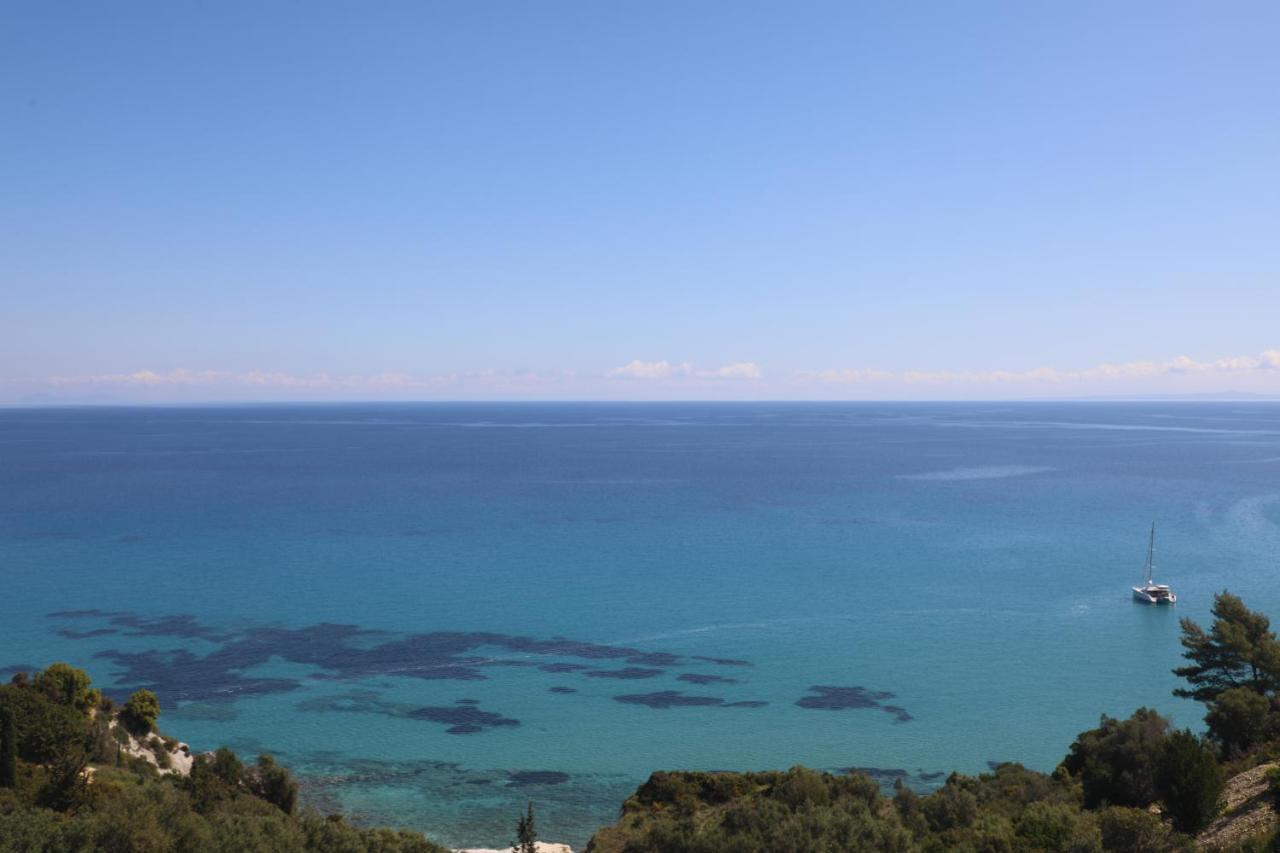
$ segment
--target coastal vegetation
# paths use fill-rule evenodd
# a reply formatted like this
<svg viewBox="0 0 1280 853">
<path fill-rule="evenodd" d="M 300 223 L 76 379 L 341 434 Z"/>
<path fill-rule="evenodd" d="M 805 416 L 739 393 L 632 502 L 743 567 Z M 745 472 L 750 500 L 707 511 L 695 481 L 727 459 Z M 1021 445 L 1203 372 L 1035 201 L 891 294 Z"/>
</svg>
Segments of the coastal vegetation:
<svg viewBox="0 0 1280 853">
<path fill-rule="evenodd" d="M 1280 850 L 1273 809 L 1280 795 L 1280 644 L 1267 618 L 1225 591 L 1216 597 L 1208 630 L 1185 618 L 1181 626 L 1186 665 L 1174 670 L 1186 683 L 1174 692 L 1205 704 L 1205 733 L 1174 729 L 1169 719 L 1146 707 L 1123 719 L 1102 716 L 1097 727 L 1080 733 L 1049 775 L 1008 762 L 976 776 L 953 773 L 936 791 L 920 794 L 898 781 L 891 793 L 863 772 L 824 773 L 802 767 L 770 772 L 656 772 L 623 804 L 619 822 L 598 832 L 587 848 L 594 853 L 716 853 L 842 851 L 1053 851 L 1060 853 L 1193 850 L 1203 846 L 1252 853 Z M 120 706 L 93 687 L 87 674 L 61 662 L 34 674 L 20 673 L 0 689 L 0 851 L 367 851 L 439 853 L 445 849 L 412 832 L 354 827 L 338 816 L 299 810 L 297 782 L 267 754 L 248 764 L 226 748 L 200 755 L 156 730 L 161 703 L 149 689 L 137 690 Z M 515 851 L 533 850 L 536 837 L 532 802 L 518 822 Z M 1229 831 L 1234 814 L 1253 815 L 1241 832 Z"/>
<path fill-rule="evenodd" d="M 246 767 L 230 749 L 194 756 L 185 745 L 154 732 L 161 705 L 151 690 L 138 690 L 120 707 L 92 687 L 88 674 L 64 663 L 56 663 L 35 674 L 17 673 L 10 684 L 0 686 L 0 852 L 13 853 L 110 851 L 148 853 L 341 851 L 391 853 L 445 853 L 445 849 L 412 832 L 354 827 L 339 817 L 298 810 L 298 787 L 290 773 L 265 754 Z"/>
</svg>

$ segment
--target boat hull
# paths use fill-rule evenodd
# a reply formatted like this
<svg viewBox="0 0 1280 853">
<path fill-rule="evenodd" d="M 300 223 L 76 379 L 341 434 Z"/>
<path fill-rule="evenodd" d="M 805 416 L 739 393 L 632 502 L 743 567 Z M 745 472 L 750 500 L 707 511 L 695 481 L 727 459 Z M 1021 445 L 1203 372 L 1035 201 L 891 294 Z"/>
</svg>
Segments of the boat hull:
<svg viewBox="0 0 1280 853">
<path fill-rule="evenodd" d="M 1176 603 L 1176 595 L 1171 592 L 1152 593 L 1138 587 L 1133 587 L 1133 594 L 1134 600 L 1144 604 L 1159 605 L 1171 605 Z"/>
</svg>

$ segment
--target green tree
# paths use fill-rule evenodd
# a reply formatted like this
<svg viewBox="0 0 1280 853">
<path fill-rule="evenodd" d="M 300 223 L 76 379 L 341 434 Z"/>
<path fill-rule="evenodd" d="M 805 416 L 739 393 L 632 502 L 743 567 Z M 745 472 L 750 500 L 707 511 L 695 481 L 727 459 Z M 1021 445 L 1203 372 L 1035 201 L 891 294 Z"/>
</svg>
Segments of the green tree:
<svg viewBox="0 0 1280 853">
<path fill-rule="evenodd" d="M 1212 752 L 1189 730 L 1176 731 L 1165 740 L 1158 763 L 1155 781 L 1160 799 L 1176 828 L 1192 835 L 1207 827 L 1220 810 L 1220 802 L 1224 785 L 1223 772 Z"/>
<path fill-rule="evenodd" d="M 298 796 L 298 785 L 292 778 L 288 770 L 275 764 L 271 755 L 264 754 L 259 756 L 258 765 L 244 774 L 246 786 L 252 794 L 278 807 L 287 815 L 295 813 Z"/>
<path fill-rule="evenodd" d="M 242 778 L 244 768 L 235 753 L 230 748 L 222 747 L 214 752 L 210 764 L 214 775 L 226 784 L 233 787 L 239 786 Z"/>
<path fill-rule="evenodd" d="M 534 812 L 531 800 L 528 804 L 526 814 L 520 817 L 518 822 L 516 842 L 513 846 L 512 853 L 536 853 L 536 833 Z"/>
<path fill-rule="evenodd" d="M 193 808 L 203 814 L 211 813 L 219 805 L 233 799 L 240 789 L 244 768 L 232 750 L 224 747 L 219 749 L 212 755 L 199 755 L 194 759 L 190 773 L 186 780 L 186 787 L 190 794 Z"/>
<path fill-rule="evenodd" d="M 15 720 L 17 752 L 20 758 L 28 762 L 42 764 L 55 760 L 64 745 L 83 739 L 87 723 L 83 714 L 71 707 L 52 701 L 41 691 L 4 684 L 0 689 L 0 707 L 8 710 Z"/>
<path fill-rule="evenodd" d="M 943 832 L 967 827 L 974 822 L 978 814 L 978 802 L 975 794 L 966 789 L 963 777 L 953 774 L 943 787 L 924 799 L 921 804 L 924 815 L 931 829 L 936 832 Z"/>
<path fill-rule="evenodd" d="M 1277 727 L 1277 716 L 1273 715 L 1271 699 L 1247 687 L 1237 687 L 1224 691 L 1208 702 L 1208 712 L 1204 718 L 1211 736 L 1222 746 L 1224 754 L 1231 756 L 1241 754 L 1265 740 L 1274 733 Z"/>
<path fill-rule="evenodd" d="M 159 700 L 153 692 L 144 688 L 136 691 L 128 698 L 123 707 L 122 716 L 126 726 L 135 732 L 145 734 L 153 730 L 161 710 Z"/>
<path fill-rule="evenodd" d="M 87 792 L 87 781 L 85 772 L 87 757 L 82 743 L 74 742 L 64 745 L 59 754 L 49 767 L 48 779 L 37 795 L 37 805 L 57 811 L 72 811 L 85 800 Z"/>
<path fill-rule="evenodd" d="M 51 665 L 36 675 L 33 682 L 33 687 L 54 702 L 74 708 L 79 711 L 86 713 L 98 703 L 100 696 L 99 691 L 91 689 L 91 680 L 87 673 L 62 662 L 58 662 Z"/>
<path fill-rule="evenodd" d="M 1171 722 L 1150 708 L 1139 708 L 1128 720 L 1119 720 L 1103 715 L 1099 728 L 1080 733 L 1061 766 L 1081 781 L 1085 806 L 1091 809 L 1104 805 L 1145 807 L 1157 798 L 1154 782 L 1156 765 Z"/>
<path fill-rule="evenodd" d="M 1232 688 L 1247 688 L 1262 695 L 1273 691 L 1280 685 L 1280 644 L 1269 626 L 1269 619 L 1263 614 L 1250 611 L 1238 597 L 1224 591 L 1216 596 L 1212 612 L 1214 621 L 1208 633 L 1192 620 L 1185 618 L 1181 620 L 1183 655 L 1190 663 L 1174 670 L 1175 674 L 1187 680 L 1191 687 L 1175 689 L 1174 694 L 1208 703 Z"/>
<path fill-rule="evenodd" d="M 12 712 L 6 708 L 0 708 L 0 788 L 12 788 L 16 786 L 17 780 L 17 738 L 15 721 Z"/>
</svg>

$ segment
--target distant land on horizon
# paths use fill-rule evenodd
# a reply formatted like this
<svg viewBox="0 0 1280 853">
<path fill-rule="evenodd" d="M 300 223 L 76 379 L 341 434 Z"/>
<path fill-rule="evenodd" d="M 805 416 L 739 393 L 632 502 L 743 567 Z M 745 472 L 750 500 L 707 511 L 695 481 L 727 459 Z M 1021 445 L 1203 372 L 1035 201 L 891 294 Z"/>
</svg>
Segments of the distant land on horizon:
<svg viewBox="0 0 1280 853">
<path fill-rule="evenodd" d="M 1204 393 L 1021 398 L 858 399 L 749 399 L 733 400 L 711 399 L 612 399 L 608 400 L 511 398 L 507 399 L 392 400 L 272 400 L 214 399 L 198 401 L 136 401 L 101 398 L 66 400 L 37 397 L 8 402 L 0 401 L 0 409 L 131 408 L 175 408 L 249 406 L 255 407 L 425 405 L 551 405 L 562 404 L 585 405 L 662 405 L 679 404 L 726 405 L 755 404 L 766 405 L 841 404 L 921 405 L 958 403 L 971 404 L 1121 403 L 1183 402 L 1187 403 L 1280 402 L 1280 394 L 1224 391 Z"/>
<path fill-rule="evenodd" d="M 1064 398 L 1041 398 L 1033 402 L 1259 402 L 1280 401 L 1280 394 L 1268 394 L 1249 392 L 1224 391 L 1181 394 L 1118 395 L 1108 396 L 1095 396 Z"/>
</svg>

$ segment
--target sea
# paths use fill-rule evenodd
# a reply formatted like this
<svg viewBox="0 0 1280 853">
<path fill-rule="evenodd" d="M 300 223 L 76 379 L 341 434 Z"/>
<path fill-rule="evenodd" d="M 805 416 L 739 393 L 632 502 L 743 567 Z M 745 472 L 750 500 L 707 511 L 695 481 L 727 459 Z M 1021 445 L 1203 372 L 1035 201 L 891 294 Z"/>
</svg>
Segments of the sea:
<svg viewBox="0 0 1280 853">
<path fill-rule="evenodd" d="M 1205 622 L 1215 593 L 1228 588 L 1253 608 L 1280 615 L 1280 405 L 1257 402 L 1153 403 L 577 403 L 31 408 L 0 409 L 0 678 L 61 659 L 83 668 L 112 696 L 149 686 L 162 700 L 161 728 L 201 751 L 227 745 L 248 759 L 270 752 L 300 777 L 304 803 L 367 824 L 413 827 L 448 845 L 510 845 L 519 813 L 532 801 L 541 838 L 581 846 L 655 769 L 864 768 L 882 782 L 935 787 L 951 772 L 979 773 L 1004 760 L 1051 772 L 1077 733 L 1145 705 L 1197 729 L 1203 709 L 1175 696 L 1181 617 Z M 1134 603 L 1153 521 L 1156 526 L 1156 576 L 1179 594 L 1174 608 Z"/>
</svg>

